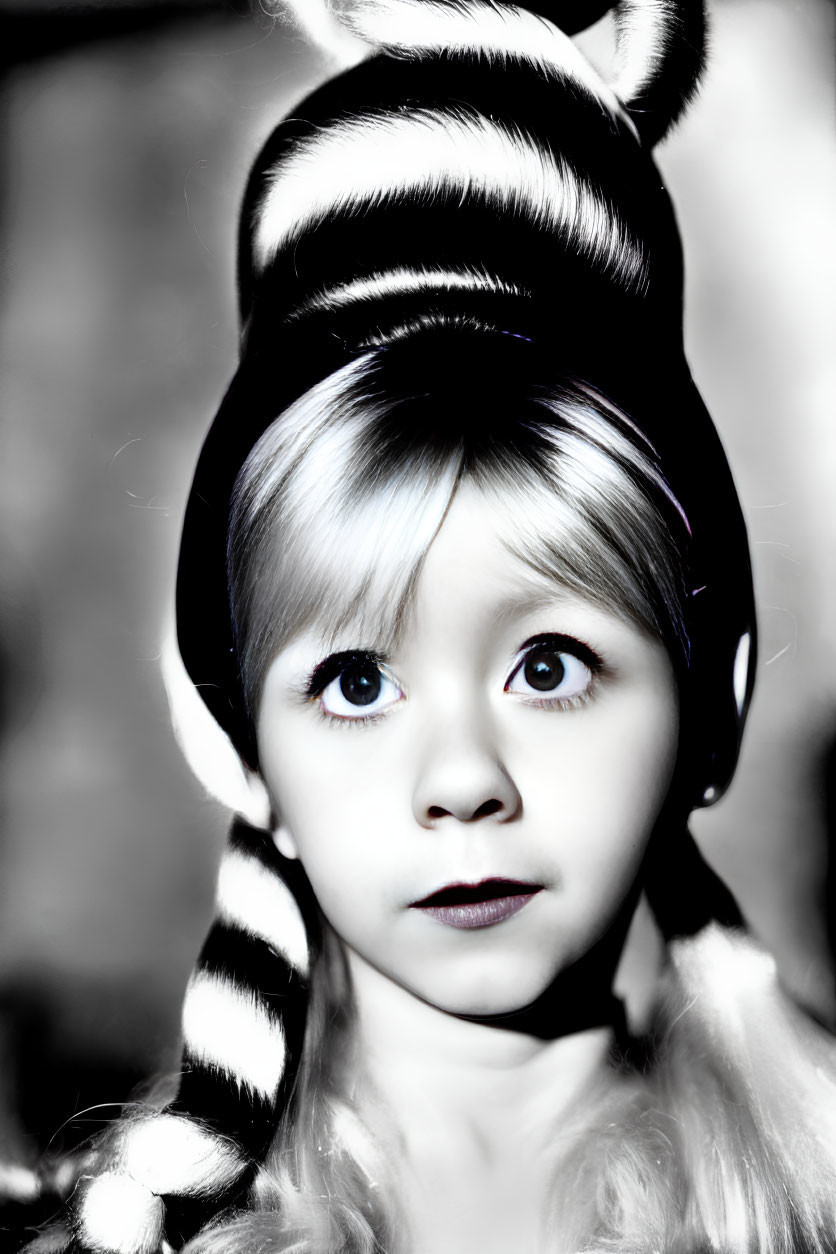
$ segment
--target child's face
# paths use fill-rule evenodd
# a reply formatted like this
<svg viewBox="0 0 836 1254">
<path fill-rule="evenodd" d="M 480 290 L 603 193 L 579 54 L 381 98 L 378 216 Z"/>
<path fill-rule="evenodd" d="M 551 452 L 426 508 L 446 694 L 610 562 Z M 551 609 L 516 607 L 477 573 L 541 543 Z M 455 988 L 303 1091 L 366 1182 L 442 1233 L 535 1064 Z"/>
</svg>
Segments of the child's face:
<svg viewBox="0 0 836 1254">
<path fill-rule="evenodd" d="M 529 1004 L 602 936 L 632 887 L 672 775 L 678 736 L 677 690 L 665 647 L 632 625 L 539 577 L 502 544 L 496 510 L 471 486 L 464 484 L 428 553 L 411 612 L 394 654 L 375 658 L 375 640 L 347 638 L 324 648 L 317 633 L 301 635 L 275 658 L 267 674 L 257 728 L 262 769 L 279 817 L 275 838 L 284 853 L 300 857 L 325 915 L 346 947 L 351 964 L 366 963 L 430 1003 L 454 1013 L 480 1015 L 506 1013 Z M 448 886 L 457 886 L 436 901 L 418 905 Z"/>
</svg>

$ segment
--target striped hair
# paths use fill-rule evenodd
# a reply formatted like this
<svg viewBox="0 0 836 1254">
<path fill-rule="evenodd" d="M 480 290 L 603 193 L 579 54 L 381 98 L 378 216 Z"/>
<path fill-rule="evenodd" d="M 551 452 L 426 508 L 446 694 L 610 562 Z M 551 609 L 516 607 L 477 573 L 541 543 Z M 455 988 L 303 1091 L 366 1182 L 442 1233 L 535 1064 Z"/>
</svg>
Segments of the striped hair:
<svg viewBox="0 0 836 1254">
<path fill-rule="evenodd" d="M 377 52 L 316 92 L 275 129 L 254 165 L 242 210 L 239 267 L 245 357 L 201 454 L 184 526 L 178 587 L 177 636 L 186 671 L 213 719 L 250 767 L 258 759 L 229 621 L 225 555 L 230 501 L 237 472 L 274 417 L 358 355 L 437 330 L 496 331 L 527 343 L 544 326 L 578 379 L 594 375 L 592 363 L 606 357 L 611 378 L 631 371 L 637 347 L 652 341 L 660 354 L 680 363 L 680 258 L 675 223 L 648 149 L 667 132 L 694 91 L 702 63 L 704 26 L 701 0 L 618 0 L 618 72 L 608 85 L 567 37 L 586 24 L 575 7 L 546 1 L 515 7 L 492 0 L 359 0 L 355 3 L 297 0 L 286 7 L 311 33 L 350 31 Z M 316 910 L 302 873 L 279 857 L 268 833 L 239 822 L 234 826 L 218 879 L 217 915 L 187 988 L 183 1012 L 183 1067 L 175 1101 L 124 1122 L 97 1156 L 104 1169 L 82 1180 L 74 1198 L 73 1238 L 77 1249 L 95 1254 L 150 1254 L 177 1248 L 221 1210 L 244 1204 L 293 1088 L 303 1042 L 311 965 L 317 954 Z M 732 768 L 745 702 L 730 715 L 736 729 L 719 774 Z M 605 393 L 610 380 L 599 372 L 593 379 Z"/>
<path fill-rule="evenodd" d="M 216 917 L 187 986 L 182 1013 L 183 1053 L 178 1095 L 164 1110 L 134 1114 L 116 1131 L 101 1157 L 108 1169 L 81 1181 L 76 1197 L 74 1236 L 80 1249 L 112 1254 L 151 1254 L 167 1245 L 176 1248 L 218 1211 L 243 1197 L 274 1134 L 277 1120 L 291 1093 L 303 1040 L 310 961 L 308 932 L 300 905 L 305 889 L 287 882 L 294 868 L 284 871 L 270 836 L 237 822 L 233 827 L 220 867 L 216 897 Z"/>
<path fill-rule="evenodd" d="M 342 24 L 365 43 L 399 57 L 422 59 L 448 55 L 467 58 L 478 57 L 505 65 L 518 60 L 553 79 L 569 79 L 598 100 L 604 108 L 627 114 L 645 144 L 656 144 L 676 122 L 693 95 L 703 67 L 706 18 L 701 0 L 620 0 L 614 6 L 617 46 L 615 81 L 605 85 L 566 37 L 593 24 L 612 4 L 575 4 L 561 0 L 541 0 L 516 6 L 489 0 L 273 0 L 273 7 L 289 12 L 314 41 L 338 47 L 334 28 Z"/>
</svg>

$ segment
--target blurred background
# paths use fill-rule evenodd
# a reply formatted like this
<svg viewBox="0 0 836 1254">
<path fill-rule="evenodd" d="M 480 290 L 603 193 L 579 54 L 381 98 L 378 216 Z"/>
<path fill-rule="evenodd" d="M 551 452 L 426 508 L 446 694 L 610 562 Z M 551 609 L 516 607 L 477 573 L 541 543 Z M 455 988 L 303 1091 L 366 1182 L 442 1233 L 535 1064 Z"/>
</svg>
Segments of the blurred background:
<svg viewBox="0 0 836 1254">
<path fill-rule="evenodd" d="M 171 736 L 158 664 L 160 628 L 173 584 L 178 535 L 189 477 L 203 435 L 236 361 L 233 228 L 249 162 L 274 121 L 328 71 L 319 56 L 245 3 L 0 0 L 3 57 L 0 219 L 3 267 L 0 336 L 0 1129 L 26 1128 L 23 1150 L 73 1144 L 114 1111 L 86 1107 L 122 1100 L 141 1077 L 176 1062 L 179 1004 L 206 926 L 227 816 L 193 784 Z M 699 101 L 657 154 L 679 211 L 687 263 L 687 339 L 692 368 L 729 451 L 751 531 L 761 627 L 760 678 L 739 774 L 730 795 L 695 822 L 702 848 L 734 889 L 796 995 L 826 1019 L 833 1015 L 836 708 L 836 295 L 833 9 L 828 0 L 715 0 L 711 63 Z M 585 40 L 592 58 L 609 59 L 607 23 Z"/>
</svg>

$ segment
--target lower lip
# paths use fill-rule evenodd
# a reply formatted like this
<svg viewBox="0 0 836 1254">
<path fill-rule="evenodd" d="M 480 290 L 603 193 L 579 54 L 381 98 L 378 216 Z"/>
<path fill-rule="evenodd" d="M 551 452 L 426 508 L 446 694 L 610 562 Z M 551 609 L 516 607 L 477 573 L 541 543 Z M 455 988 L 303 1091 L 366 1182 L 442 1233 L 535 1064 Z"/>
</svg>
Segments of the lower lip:
<svg viewBox="0 0 836 1254">
<path fill-rule="evenodd" d="M 537 892 L 528 893 L 458 905 L 414 907 L 425 914 L 448 926 L 459 929 L 476 929 L 489 927 L 502 922 L 521 911 L 536 896 Z"/>
</svg>

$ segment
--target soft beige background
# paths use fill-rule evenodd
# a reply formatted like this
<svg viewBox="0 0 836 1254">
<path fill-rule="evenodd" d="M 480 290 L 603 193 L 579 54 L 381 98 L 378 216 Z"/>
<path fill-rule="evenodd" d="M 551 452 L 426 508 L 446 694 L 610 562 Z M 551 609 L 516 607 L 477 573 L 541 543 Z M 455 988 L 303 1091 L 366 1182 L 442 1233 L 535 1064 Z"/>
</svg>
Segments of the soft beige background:
<svg viewBox="0 0 836 1254">
<path fill-rule="evenodd" d="M 208 921 L 213 877 L 226 820 L 188 778 L 171 738 L 157 665 L 159 626 L 172 581 L 181 510 L 198 444 L 235 362 L 234 219 L 249 160 L 272 123 L 323 71 L 313 55 L 285 32 L 229 15 L 151 27 L 18 63 L 5 81 L 0 467 L 0 647 L 4 696 L 0 806 L 0 991 L 23 992 L 45 1005 L 50 1047 L 143 1071 L 170 1059 L 182 987 Z M 659 156 L 680 214 L 688 266 L 688 339 L 693 370 L 727 443 L 751 529 L 762 631 L 762 672 L 739 776 L 731 795 L 697 822 L 697 833 L 802 997 L 826 1011 L 832 1000 L 825 916 L 828 858 L 823 771 L 836 734 L 836 438 L 834 403 L 836 159 L 834 153 L 832 8 L 820 0 L 726 0 L 715 5 L 712 63 L 700 100 Z M 592 44 L 606 60 L 606 35 Z"/>
</svg>

